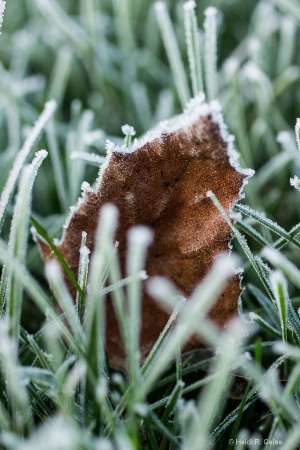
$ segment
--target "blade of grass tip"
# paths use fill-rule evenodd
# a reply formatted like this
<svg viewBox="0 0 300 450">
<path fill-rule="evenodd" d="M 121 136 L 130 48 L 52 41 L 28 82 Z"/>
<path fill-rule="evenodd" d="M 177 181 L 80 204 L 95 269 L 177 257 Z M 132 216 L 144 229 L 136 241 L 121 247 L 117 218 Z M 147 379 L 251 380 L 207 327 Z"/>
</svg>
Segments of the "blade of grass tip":
<svg viewBox="0 0 300 450">
<path fill-rule="evenodd" d="M 84 293 L 79 285 L 77 280 L 72 270 L 68 264 L 65 260 L 60 252 L 56 246 L 48 235 L 46 231 L 38 221 L 32 216 L 30 216 L 30 220 L 33 226 L 37 232 L 47 243 L 57 258 L 59 262 L 65 271 L 70 280 L 73 284 L 76 289 L 79 293 L 82 298 L 84 299 Z"/>
<path fill-rule="evenodd" d="M 173 413 L 175 408 L 176 408 L 178 400 L 179 400 L 182 394 L 182 391 L 185 385 L 185 383 L 181 380 L 179 380 L 174 387 L 173 391 L 170 395 L 165 407 L 161 420 L 166 426 L 168 424 L 167 423 L 170 419 L 170 417 Z"/>
<path fill-rule="evenodd" d="M 187 401 L 183 408 L 180 416 L 182 424 L 181 428 L 182 430 L 182 434 L 183 442 L 186 442 L 190 433 L 190 431 L 193 426 L 194 422 L 199 420 L 198 411 L 194 400 L 190 400 L 188 401 Z"/>
<path fill-rule="evenodd" d="M 186 40 L 191 79 L 192 81 L 193 95 L 194 97 L 201 92 L 203 92 L 203 84 L 201 64 L 200 38 L 195 11 L 196 4 L 194 0 L 190 0 L 183 5 L 184 12 Z"/>
<path fill-rule="evenodd" d="M 218 377 L 212 380 L 213 381 L 204 387 L 198 402 L 198 407 L 200 422 L 194 423 L 190 431 L 190 434 L 183 448 L 190 450 L 195 450 L 207 448 L 211 428 L 215 420 L 217 414 L 219 414 L 224 400 L 224 393 L 229 389 L 230 383 L 228 381 L 232 365 L 239 359 L 243 347 L 238 344 L 246 333 L 247 326 L 238 318 L 232 321 L 225 332 L 219 337 L 219 348 L 220 352 L 214 365 L 213 372 L 218 373 Z"/>
<path fill-rule="evenodd" d="M 1 35 L 1 30 L 3 22 L 3 18 L 6 5 L 6 1 L 0 0 L 0 33 Z"/>
<path fill-rule="evenodd" d="M 34 336 L 29 334 L 24 330 L 23 331 L 24 340 L 25 342 L 27 347 L 29 347 L 31 351 L 39 362 L 40 366 L 45 369 L 47 370 L 51 370 L 50 357 L 50 355 L 47 355 L 41 348 L 38 344 L 34 338 Z"/>
<path fill-rule="evenodd" d="M 29 407 L 27 394 L 24 385 L 21 381 L 17 357 L 17 342 L 10 338 L 8 331 L 8 324 L 2 320 L 0 322 L 0 340 L 1 344 L 0 349 L 0 359 L 2 363 L 2 368 L 5 374 L 7 391 L 11 410 L 12 420 L 11 426 L 13 431 L 22 435 L 26 430 L 31 432 L 33 428 L 33 420 L 31 407 Z"/>
<path fill-rule="evenodd" d="M 43 339 L 46 346 L 46 349 L 50 356 L 49 362 L 51 367 L 52 371 L 56 374 L 63 363 L 65 359 L 65 352 L 63 346 L 61 335 L 61 331 L 56 322 L 53 319 L 49 320 L 48 318 L 46 326 L 44 326 Z"/>
<path fill-rule="evenodd" d="M 204 318 L 211 307 L 213 303 L 223 290 L 229 277 L 234 273 L 233 258 L 223 257 L 217 258 L 211 270 L 201 283 L 195 290 L 193 295 L 182 309 L 177 321 L 168 341 L 157 357 L 156 362 L 148 372 L 143 384 L 145 392 L 149 391 L 153 384 L 164 371 L 170 362 L 174 357 L 174 353 L 178 345 L 182 346 L 193 333 L 201 333 L 201 337 L 206 333 L 211 333 L 208 326 L 200 330 L 199 323 L 205 324 Z M 155 298 L 160 298 L 160 292 L 153 292 Z"/>
<path fill-rule="evenodd" d="M 207 191 L 207 197 L 210 198 L 215 206 L 220 212 L 224 219 L 227 223 L 231 229 L 242 248 L 245 254 L 258 276 L 270 297 L 273 298 L 273 294 L 271 288 L 269 284 L 266 280 L 262 273 L 261 268 L 258 263 L 256 258 L 254 257 L 246 240 L 244 237 L 232 223 L 229 218 L 224 209 L 212 191 Z"/>
<path fill-rule="evenodd" d="M 62 211 L 66 210 L 68 205 L 67 196 L 67 190 L 65 184 L 65 177 L 63 173 L 63 167 L 59 153 L 58 145 L 57 140 L 55 133 L 55 129 L 53 120 L 50 120 L 46 128 L 46 133 L 50 156 L 53 168 L 53 173 L 56 184 L 57 193 Z"/>
<path fill-rule="evenodd" d="M 276 271 L 271 274 L 270 279 L 276 301 L 280 319 L 282 334 L 283 343 L 287 343 L 288 313 L 288 298 L 287 283 L 285 279 L 280 271 Z"/>
<path fill-rule="evenodd" d="M 54 113 L 56 109 L 56 104 L 53 99 L 45 104 L 44 110 L 36 122 L 33 128 L 29 134 L 22 148 L 16 157 L 12 168 L 9 174 L 8 179 L 0 197 L 0 233 L 2 227 L 5 214 L 7 206 L 13 194 L 16 183 L 18 179 L 23 166 L 27 159 L 32 149 L 39 137 L 42 131 Z"/>
<path fill-rule="evenodd" d="M 183 64 L 177 42 L 175 34 L 166 6 L 163 2 L 159 1 L 154 4 L 154 6 L 158 23 L 162 36 L 168 59 L 172 70 L 177 91 L 182 107 L 183 109 L 190 98 L 189 88 Z"/>
<path fill-rule="evenodd" d="M 282 337 L 282 335 L 279 330 L 278 330 L 273 326 L 267 322 L 259 315 L 253 312 L 250 312 L 249 315 L 249 319 L 257 323 L 263 328 L 272 334 L 278 337 Z"/>
<path fill-rule="evenodd" d="M 255 286 L 251 284 L 250 283 L 247 287 L 249 290 L 255 297 L 261 306 L 265 311 L 268 315 L 268 318 L 274 327 L 277 327 L 279 323 L 278 322 L 278 314 L 276 308 L 272 299 L 270 299 L 266 296 Z"/>
<path fill-rule="evenodd" d="M 82 237 L 80 250 L 80 254 L 78 272 L 78 283 L 82 291 L 85 292 L 87 283 L 88 272 L 89 266 L 89 256 L 91 252 L 86 245 L 87 232 L 82 231 Z M 76 301 L 75 303 L 78 316 L 81 323 L 83 322 L 84 312 L 83 308 L 84 304 L 82 296 L 80 296 L 78 290 L 76 293 Z"/>
<path fill-rule="evenodd" d="M 127 353 L 127 361 L 130 379 L 130 383 L 133 389 L 132 396 L 133 401 L 140 401 L 139 397 L 140 393 L 141 380 L 140 375 L 140 338 L 141 316 L 142 314 L 141 305 L 142 282 L 139 278 L 135 277 L 127 288 L 128 310 L 128 321 L 127 326 L 129 327 L 128 342 L 125 342 Z M 128 245 L 126 267 L 128 276 L 132 276 L 144 268 L 147 250 L 153 238 L 152 232 L 147 228 L 143 226 L 138 226 L 129 230 L 128 235 Z"/>
<path fill-rule="evenodd" d="M 29 218 L 31 207 L 31 202 L 33 185 L 39 168 L 48 154 L 45 150 L 38 151 L 35 157 L 31 164 L 23 169 L 19 185 L 19 189 L 16 201 L 11 227 L 8 245 L 8 251 L 11 256 L 16 258 L 21 264 L 25 264 L 26 257 L 28 230 Z M 7 308 L 7 312 L 9 324 L 9 335 L 18 340 L 22 305 L 23 288 L 19 280 L 15 278 L 13 273 L 9 267 L 5 265 L 2 273 L 0 287 L 0 315 L 2 315 L 6 298 Z"/>
<path fill-rule="evenodd" d="M 205 32 L 204 37 L 204 47 L 205 45 L 204 58 L 205 76 L 206 84 L 206 90 L 208 101 L 212 101 L 216 99 L 218 94 L 217 73 L 217 9 L 213 7 L 209 7 L 204 11 L 205 17 L 204 28 Z"/>
<path fill-rule="evenodd" d="M 65 314 L 65 316 L 74 334 L 76 340 L 80 345 L 84 346 L 85 339 L 77 311 L 72 298 L 64 281 L 62 276 L 61 269 L 58 262 L 54 260 L 47 262 L 45 272 L 48 280 L 54 295 L 61 309 Z"/>
</svg>

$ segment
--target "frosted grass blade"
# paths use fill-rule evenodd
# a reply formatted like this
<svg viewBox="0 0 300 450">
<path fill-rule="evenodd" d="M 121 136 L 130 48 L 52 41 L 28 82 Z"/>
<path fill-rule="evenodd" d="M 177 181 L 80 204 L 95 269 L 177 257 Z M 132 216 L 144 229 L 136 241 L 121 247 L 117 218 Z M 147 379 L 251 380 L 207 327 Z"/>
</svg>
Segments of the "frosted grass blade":
<svg viewBox="0 0 300 450">
<path fill-rule="evenodd" d="M 271 279 L 270 279 L 276 301 L 279 314 L 282 332 L 282 336 L 283 342 L 287 343 L 287 332 L 288 324 L 287 326 L 288 316 L 288 305 L 289 301 L 288 298 L 287 285 L 286 281 L 281 272 L 276 271 L 271 274 Z"/>
<path fill-rule="evenodd" d="M 38 170 L 48 153 L 44 150 L 37 152 L 35 157 L 31 164 L 23 169 L 21 176 L 17 198 L 12 221 L 8 245 L 8 251 L 12 257 L 15 257 L 21 264 L 25 264 L 26 257 L 28 230 L 29 218 L 31 207 L 32 189 Z M 14 277 L 13 273 L 7 265 L 4 265 L 1 280 L 0 289 L 1 299 L 0 297 L 1 307 L 0 315 L 3 315 L 4 302 L 6 298 L 9 329 L 9 335 L 18 340 L 20 323 L 22 303 L 22 284 Z"/>
<path fill-rule="evenodd" d="M 183 4 L 185 24 L 186 42 L 188 51 L 188 55 L 193 92 L 193 97 L 197 96 L 201 92 L 203 92 L 203 84 L 201 63 L 200 40 L 199 30 L 198 29 L 196 15 L 194 10 L 196 6 L 195 1 L 191 0 Z"/>
<path fill-rule="evenodd" d="M 206 92 L 208 101 L 212 101 L 216 99 L 218 94 L 217 69 L 217 9 L 213 7 L 208 7 L 205 11 L 205 17 L 204 28 L 205 32 L 204 37 L 204 47 L 205 45 L 204 58 L 205 76 L 206 84 Z"/>
<path fill-rule="evenodd" d="M 30 153 L 39 136 L 54 113 L 56 108 L 56 104 L 53 99 L 45 104 L 45 108 L 28 136 L 22 148 L 18 154 L 14 162 L 13 166 L 11 170 L 6 184 L 1 194 L 0 199 L 0 233 L 3 223 L 4 216 L 8 204 L 13 194 L 14 189 L 22 168 Z"/>
<path fill-rule="evenodd" d="M 185 107 L 190 97 L 189 89 L 183 64 L 177 42 L 175 34 L 166 6 L 163 2 L 159 1 L 154 5 L 157 18 L 161 33 L 163 38 L 164 44 L 169 61 L 173 74 L 176 87 L 181 104 L 183 109 Z"/>
</svg>

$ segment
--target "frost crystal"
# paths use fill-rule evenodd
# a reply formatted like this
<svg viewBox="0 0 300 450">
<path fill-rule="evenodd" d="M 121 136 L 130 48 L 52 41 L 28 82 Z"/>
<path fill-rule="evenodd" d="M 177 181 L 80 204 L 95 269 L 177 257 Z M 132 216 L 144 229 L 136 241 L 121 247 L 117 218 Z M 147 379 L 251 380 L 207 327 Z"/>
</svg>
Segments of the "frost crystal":
<svg viewBox="0 0 300 450">
<path fill-rule="evenodd" d="M 134 128 L 134 127 L 131 126 L 127 124 L 125 125 L 123 125 L 121 129 L 122 129 L 123 134 L 126 136 L 128 135 L 133 136 L 137 133 L 136 132 Z"/>
<path fill-rule="evenodd" d="M 109 154 L 113 152 L 117 147 L 111 140 L 107 139 L 106 142 L 105 147 L 107 154 Z"/>
<path fill-rule="evenodd" d="M 190 11 L 191 10 L 195 9 L 196 7 L 196 2 L 193 0 L 191 0 L 187 2 L 183 5 L 184 10 Z"/>
<path fill-rule="evenodd" d="M 291 178 L 290 181 L 291 186 L 292 186 L 299 191 L 300 191 L 300 180 L 295 174 L 294 178 Z"/>
</svg>

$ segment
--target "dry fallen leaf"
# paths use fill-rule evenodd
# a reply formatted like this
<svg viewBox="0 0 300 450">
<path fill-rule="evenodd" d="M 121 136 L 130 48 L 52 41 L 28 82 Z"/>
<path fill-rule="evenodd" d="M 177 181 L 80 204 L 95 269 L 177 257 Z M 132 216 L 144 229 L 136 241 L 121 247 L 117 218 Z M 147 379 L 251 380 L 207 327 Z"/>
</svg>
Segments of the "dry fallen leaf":
<svg viewBox="0 0 300 450">
<path fill-rule="evenodd" d="M 95 190 L 86 190 L 76 209 L 72 214 L 58 248 L 75 273 L 77 273 L 82 230 L 87 232 L 87 246 L 93 251 L 93 241 L 100 209 L 105 203 L 112 202 L 119 208 L 120 219 L 116 238 L 119 242 L 119 252 L 122 268 L 125 260 L 127 230 L 134 225 L 141 224 L 146 225 L 154 231 L 154 241 L 147 258 L 146 270 L 149 276 L 160 275 L 171 279 L 185 295 L 189 296 L 208 271 L 217 255 L 228 252 L 231 235 L 229 227 L 205 194 L 210 190 L 214 192 L 226 211 L 230 213 L 233 204 L 239 199 L 243 185 L 250 173 L 238 167 L 231 137 L 227 133 L 217 105 L 191 104 L 185 113 L 169 122 L 164 122 L 129 149 L 114 147 L 103 164 Z M 144 360 L 168 319 L 168 315 L 144 292 L 141 337 L 141 352 Z M 210 312 L 211 319 L 221 328 L 236 312 L 238 298 L 241 292 L 239 276 L 237 274 L 229 283 L 223 294 Z M 124 368 L 124 352 L 112 304 L 109 298 L 107 304 L 107 352 L 111 365 Z M 45 243 L 39 240 L 40 248 L 46 262 L 51 252 Z M 188 343 L 188 349 L 199 346 L 199 342 L 194 338 Z M 72 293 L 75 297 L 74 286 L 66 279 Z"/>
</svg>

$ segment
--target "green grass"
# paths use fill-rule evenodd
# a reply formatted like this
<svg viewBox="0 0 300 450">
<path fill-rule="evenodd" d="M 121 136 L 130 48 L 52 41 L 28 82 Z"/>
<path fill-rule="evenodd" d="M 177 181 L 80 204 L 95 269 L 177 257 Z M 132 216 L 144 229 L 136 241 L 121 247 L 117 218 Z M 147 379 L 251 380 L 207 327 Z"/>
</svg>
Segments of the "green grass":
<svg viewBox="0 0 300 450">
<path fill-rule="evenodd" d="M 0 261 L 2 266 L 0 292 L 0 449 L 93 449 L 97 450 L 124 449 L 237 449 L 248 448 L 297 449 L 300 445 L 300 303 L 299 236 L 300 230 L 299 185 L 300 170 L 298 109 L 300 88 L 299 46 L 300 4 L 297 0 L 264 0 L 248 2 L 240 0 L 199 2 L 195 14 L 181 2 L 166 1 L 167 9 L 149 0 L 61 0 L 21 0 L 7 3 L 0 39 L 0 193 Z M 77 202 L 83 180 L 93 183 L 103 158 L 107 138 L 119 145 L 124 141 L 122 126 L 130 124 L 139 136 L 158 122 L 181 112 L 187 101 L 204 87 L 208 100 L 218 99 L 229 130 L 235 137 L 241 165 L 257 171 L 245 189 L 245 197 L 235 209 L 239 219 L 232 226 L 234 252 L 239 258 L 219 261 L 187 302 L 177 295 L 175 287 L 163 279 L 153 279 L 149 287 L 157 301 L 168 305 L 171 318 L 144 364 L 138 365 L 138 323 L 145 256 L 150 237 L 144 229 L 133 230 L 128 252 L 129 267 L 126 279 L 120 280 L 118 256 L 114 240 L 116 210 L 108 207 L 101 212 L 95 251 L 89 256 L 83 236 L 79 280 L 67 266 L 70 277 L 79 288 L 75 306 L 62 279 L 58 265 L 53 261 L 44 268 L 30 232 L 30 222 L 58 253 L 51 239 L 59 236 L 70 207 Z M 236 265 L 243 268 L 243 292 L 238 307 L 240 317 L 224 330 L 218 330 L 205 316 Z M 128 358 L 128 373 L 118 372 L 108 366 L 105 353 L 104 297 L 109 289 L 112 293 Z M 181 356 L 180 348 L 194 332 L 206 341 L 208 348 Z M 215 197 L 210 195 L 217 212 L 229 220 Z M 128 146 L 134 130 L 126 127 L 125 140 Z M 212 9 L 204 11 L 207 6 L 218 7 L 217 23 Z M 128 294 L 129 308 L 125 310 L 123 301 Z M 218 36 L 217 53 L 215 26 Z"/>
</svg>

